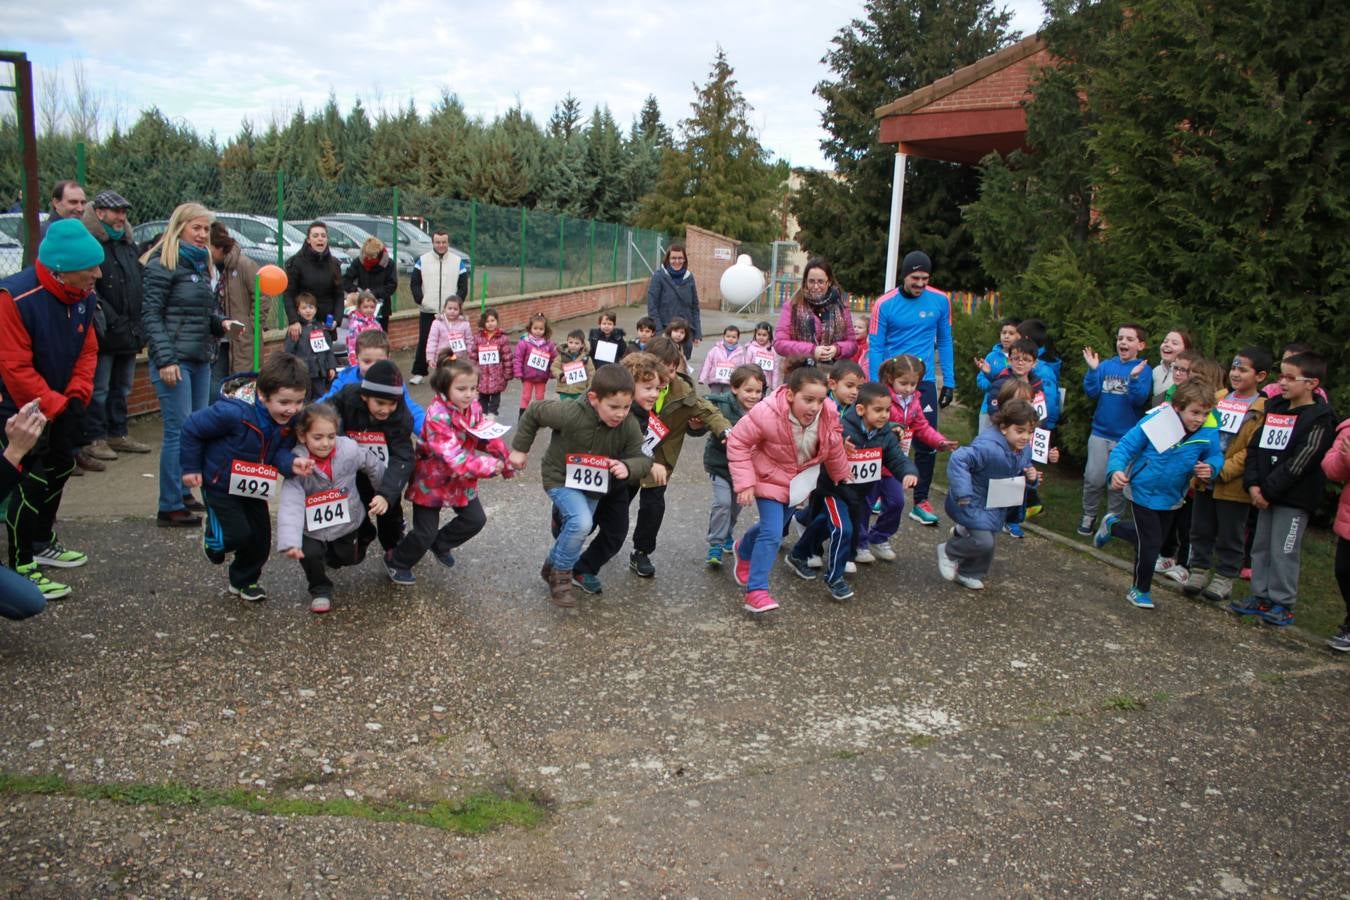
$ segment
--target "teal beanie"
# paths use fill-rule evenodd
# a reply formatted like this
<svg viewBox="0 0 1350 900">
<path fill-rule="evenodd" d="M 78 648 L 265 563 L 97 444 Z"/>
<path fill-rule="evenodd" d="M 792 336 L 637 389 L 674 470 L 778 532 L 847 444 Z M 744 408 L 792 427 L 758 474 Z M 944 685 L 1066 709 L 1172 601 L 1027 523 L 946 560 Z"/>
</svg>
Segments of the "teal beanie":
<svg viewBox="0 0 1350 900">
<path fill-rule="evenodd" d="M 70 272 L 90 269 L 103 264 L 105 260 L 104 249 L 79 219 L 62 219 L 51 223 L 38 248 L 38 260 L 49 269 L 55 272 Z"/>
</svg>

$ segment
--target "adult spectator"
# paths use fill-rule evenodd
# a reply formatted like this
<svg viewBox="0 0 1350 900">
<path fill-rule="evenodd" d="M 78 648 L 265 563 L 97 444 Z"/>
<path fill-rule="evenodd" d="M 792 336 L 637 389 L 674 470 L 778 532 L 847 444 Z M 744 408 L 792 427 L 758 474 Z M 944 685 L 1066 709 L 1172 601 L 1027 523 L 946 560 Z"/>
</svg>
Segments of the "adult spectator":
<svg viewBox="0 0 1350 900">
<path fill-rule="evenodd" d="M 380 303 L 377 318 L 383 330 L 388 332 L 391 300 L 398 286 L 398 277 L 396 268 L 382 241 L 372 235 L 363 242 L 359 258 L 352 260 L 344 276 L 343 287 L 346 294 L 346 306 L 355 305 L 357 292 L 368 289 Z"/>
<path fill-rule="evenodd" d="M 183 203 L 173 211 L 160 241 L 144 257 L 143 321 L 148 344 L 150 378 L 158 397 L 163 423 L 163 439 L 160 452 L 157 523 L 163 527 L 200 525 L 197 514 L 204 508 L 183 486 L 181 478 L 180 443 L 181 428 L 188 415 L 208 404 L 213 343 L 226 331 L 212 288 L 212 269 L 208 244 L 211 219 L 208 209 L 197 203 Z"/>
<path fill-rule="evenodd" d="M 80 219 L 84 215 L 87 199 L 84 189 L 78 182 L 71 180 L 63 180 L 55 183 L 51 199 L 51 208 L 48 219 L 39 226 L 39 238 L 45 237 L 47 230 L 52 223 L 64 219 Z"/>
<path fill-rule="evenodd" d="M 467 261 L 449 249 L 449 235 L 445 229 L 437 229 L 432 233 L 433 250 L 420 256 L 414 266 L 409 286 L 413 297 L 420 307 L 418 344 L 409 381 L 414 384 L 420 383 L 428 371 L 426 347 L 432 324 L 441 312 L 446 298 L 454 294 L 462 298 L 468 297 L 469 273 Z"/>
<path fill-rule="evenodd" d="M 79 220 L 63 219 L 53 224 L 40 244 L 35 264 L 0 282 L 0 381 L 0 418 L 8 421 L 35 400 L 50 424 L 45 439 L 21 459 L 21 477 L 10 501 L 6 521 L 9 566 L 35 584 L 47 600 L 69 595 L 68 586 L 47 579 L 40 567 L 74 568 L 88 563 L 86 554 L 62 547 L 54 528 L 64 486 L 75 466 L 75 454 L 84 441 L 84 415 L 92 393 L 98 350 L 94 327 L 96 300 L 93 290 L 104 259 L 104 249 Z"/>
<path fill-rule="evenodd" d="M 98 359 L 93 381 L 92 397 L 85 419 L 85 437 L 90 443 L 77 457 L 77 466 L 91 470 L 103 470 L 103 461 L 117 460 L 119 452 L 149 453 L 153 448 L 129 437 L 127 400 L 132 389 L 136 357 L 145 344 L 142 316 L 142 271 L 128 219 L 130 203 L 115 191 L 107 190 L 98 194 L 83 216 L 84 225 L 103 247 L 104 255 L 100 276 L 95 284 L 98 309 L 94 320 L 98 342 Z"/>
<path fill-rule="evenodd" d="M 253 314 L 254 290 L 259 267 L 253 259 L 242 253 L 241 247 L 222 223 L 216 222 L 210 226 L 209 242 L 211 259 L 215 269 L 215 288 L 218 310 L 224 319 L 243 323 L 243 328 L 227 332 L 218 345 L 218 353 L 213 365 L 208 402 L 216 402 L 220 384 L 228 374 L 257 370 L 253 358 L 254 318 Z M 270 297 L 262 296 L 258 319 L 260 330 L 265 330 L 272 311 Z"/>
<path fill-rule="evenodd" d="M 813 258 L 805 266 L 802 285 L 789 303 L 783 305 L 775 334 L 774 349 L 780 356 L 805 358 L 813 365 L 827 365 L 839 359 L 850 359 L 859 351 L 846 295 L 835 280 L 829 263 L 823 259 Z"/>
<path fill-rule="evenodd" d="M 335 321 L 342 315 L 342 276 L 341 265 L 331 253 L 328 244 L 328 229 L 323 222 L 315 221 L 308 226 L 305 246 L 284 263 L 288 281 L 284 299 L 288 323 L 289 336 L 294 340 L 299 338 L 301 328 L 300 319 L 295 304 L 295 298 L 303 292 L 314 295 L 316 306 L 316 321 L 322 323 L 331 315 Z"/>
<path fill-rule="evenodd" d="M 877 299 L 874 305 L 869 336 L 869 377 L 876 381 L 882 363 L 898 355 L 910 354 L 925 362 L 925 374 L 918 387 L 923 414 L 936 429 L 938 420 L 938 408 L 948 406 L 953 399 L 955 382 L 952 358 L 953 354 L 950 299 L 947 294 L 929 286 L 932 264 L 927 254 L 916 250 L 906 255 L 901 266 L 901 285 Z M 928 499 L 936 458 L 936 450 L 917 442 L 913 445 L 915 462 L 921 478 L 914 490 L 914 505 L 909 513 L 911 520 L 934 527 L 939 520 Z M 935 350 L 940 359 L 943 386 L 939 395 L 935 381 Z"/>
<path fill-rule="evenodd" d="M 680 243 L 672 243 L 664 255 L 661 267 L 652 275 L 647 292 L 647 305 L 648 315 L 655 323 L 655 332 L 659 334 L 674 318 L 683 318 L 691 324 L 691 330 L 682 346 L 686 359 L 691 355 L 693 346 L 701 342 L 701 326 L 699 300 L 694 277 L 687 269 L 687 256 L 684 245 Z"/>
</svg>

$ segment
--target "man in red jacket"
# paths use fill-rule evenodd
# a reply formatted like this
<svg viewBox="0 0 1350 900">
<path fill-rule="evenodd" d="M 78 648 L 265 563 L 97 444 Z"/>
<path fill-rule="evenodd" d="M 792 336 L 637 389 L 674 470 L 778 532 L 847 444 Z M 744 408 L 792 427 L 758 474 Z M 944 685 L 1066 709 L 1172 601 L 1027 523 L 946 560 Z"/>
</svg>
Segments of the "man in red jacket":
<svg viewBox="0 0 1350 900">
<path fill-rule="evenodd" d="M 35 399 L 50 424 L 37 445 L 21 461 L 22 476 L 10 500 L 6 520 L 10 567 L 36 584 L 47 600 L 68 596 L 70 588 L 46 578 L 40 567 L 74 568 L 88 563 L 87 555 L 62 547 L 53 528 L 63 489 L 75 465 L 75 454 L 85 441 L 83 431 L 85 408 L 91 397 L 98 348 L 93 326 L 96 298 L 92 290 L 104 260 L 103 248 L 78 219 L 66 219 L 53 223 L 40 244 L 36 263 L 0 283 L 0 421 L 6 421 Z"/>
</svg>

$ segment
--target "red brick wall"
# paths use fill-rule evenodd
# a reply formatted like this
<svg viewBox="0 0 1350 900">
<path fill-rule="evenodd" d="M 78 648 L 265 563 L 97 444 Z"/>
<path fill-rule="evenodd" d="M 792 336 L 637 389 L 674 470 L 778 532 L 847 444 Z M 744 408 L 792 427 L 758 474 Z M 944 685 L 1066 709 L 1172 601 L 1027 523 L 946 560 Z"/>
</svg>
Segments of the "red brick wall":
<svg viewBox="0 0 1350 900">
<path fill-rule="evenodd" d="M 734 264 L 738 249 L 738 242 L 722 235 L 686 224 L 685 243 L 689 269 L 695 280 L 699 295 L 700 307 L 718 309 L 721 305 L 720 278 L 724 271 Z M 721 250 L 724 258 L 716 258 L 715 252 Z"/>
<path fill-rule="evenodd" d="M 1028 97 L 1028 87 L 1035 78 L 1037 70 L 1051 64 L 1051 57 L 1048 51 L 1042 51 L 989 75 L 917 111 L 921 113 L 1003 108 L 1015 106 Z"/>
<path fill-rule="evenodd" d="M 604 308 L 625 306 L 625 281 L 606 284 L 488 300 L 488 308 L 497 312 L 503 329 L 507 331 L 521 331 L 535 312 L 543 312 L 551 322 L 596 313 Z M 143 356 L 138 361 L 128 404 L 131 416 L 158 412 L 157 397 L 148 377 L 147 360 Z M 415 347 L 417 343 L 419 313 L 414 308 L 393 313 L 390 325 L 390 341 L 395 350 Z M 644 304 L 648 279 L 644 278 L 627 284 L 630 302 Z M 279 351 L 285 333 L 280 330 L 271 330 L 265 336 L 264 355 Z M 476 322 L 478 314 L 476 306 L 465 310 L 467 316 Z"/>
</svg>

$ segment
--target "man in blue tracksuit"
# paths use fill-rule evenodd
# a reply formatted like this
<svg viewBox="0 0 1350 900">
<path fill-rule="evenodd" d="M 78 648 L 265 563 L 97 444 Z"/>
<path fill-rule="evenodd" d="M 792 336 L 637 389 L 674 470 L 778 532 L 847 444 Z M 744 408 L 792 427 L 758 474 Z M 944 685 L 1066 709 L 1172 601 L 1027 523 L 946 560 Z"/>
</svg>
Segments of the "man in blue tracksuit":
<svg viewBox="0 0 1350 900">
<path fill-rule="evenodd" d="M 926 253 L 915 250 L 905 256 L 900 270 L 901 282 L 899 287 L 879 298 L 874 304 L 869 332 L 869 379 L 878 381 L 881 364 L 898 355 L 911 353 L 925 363 L 925 375 L 918 387 L 923 413 L 936 429 L 939 409 L 952 403 L 955 388 L 950 299 L 947 294 L 928 286 L 932 264 Z M 935 466 L 936 450 L 917 443 L 914 447 L 914 461 L 920 473 L 909 518 L 925 525 L 935 526 L 939 519 L 927 500 Z M 936 387 L 934 360 L 935 351 L 940 360 L 943 385 L 940 394 Z"/>
<path fill-rule="evenodd" d="M 1083 513 L 1078 529 L 1078 534 L 1091 535 L 1096 529 L 1096 520 L 1103 493 L 1107 486 L 1107 461 L 1116 444 L 1141 418 L 1151 398 L 1152 382 L 1147 360 L 1139 358 L 1146 345 L 1145 331 L 1137 324 L 1127 323 L 1118 327 L 1116 339 L 1117 356 L 1103 361 L 1091 347 L 1084 347 L 1083 356 L 1088 368 L 1083 383 L 1086 394 L 1097 403 L 1092 422 L 1084 474 Z M 1119 518 L 1125 513 L 1126 499 L 1122 492 L 1113 488 L 1107 497 L 1108 513 Z"/>
</svg>

